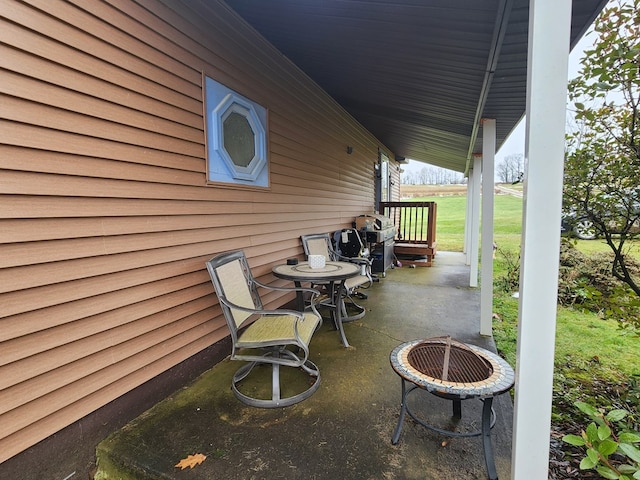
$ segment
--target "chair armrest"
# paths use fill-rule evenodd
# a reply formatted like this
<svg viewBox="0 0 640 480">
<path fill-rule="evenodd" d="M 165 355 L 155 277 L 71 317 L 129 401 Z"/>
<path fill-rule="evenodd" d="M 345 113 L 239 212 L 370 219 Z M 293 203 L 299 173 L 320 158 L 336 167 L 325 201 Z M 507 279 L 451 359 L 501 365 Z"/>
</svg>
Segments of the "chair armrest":
<svg viewBox="0 0 640 480">
<path fill-rule="evenodd" d="M 286 309 L 274 309 L 270 310 L 266 309 L 257 309 L 244 307 L 233 303 L 223 298 L 219 298 L 219 302 L 230 308 L 242 311 L 256 315 L 267 316 L 291 315 L 296 317 L 300 320 L 304 320 L 304 313 L 296 310 Z"/>
<path fill-rule="evenodd" d="M 316 289 L 308 287 L 289 287 L 268 285 L 258 281 L 258 280 L 253 279 L 253 282 L 260 287 L 270 290 L 284 291 L 288 291 L 297 292 L 297 291 L 310 293 L 312 294 L 316 294 L 317 297 L 321 293 Z"/>
<path fill-rule="evenodd" d="M 369 259 L 361 257 L 348 257 L 341 255 L 336 252 L 334 252 L 335 255 L 337 260 L 340 261 L 348 262 L 361 265 L 372 265 L 372 259 Z"/>
<path fill-rule="evenodd" d="M 352 263 L 363 265 L 372 265 L 372 259 L 369 259 L 361 257 L 353 257 L 348 260 Z"/>
<path fill-rule="evenodd" d="M 249 313 L 266 316 L 291 315 L 296 316 L 299 322 L 300 321 L 304 320 L 304 313 L 297 310 L 287 309 L 271 309 L 273 310 L 249 308 L 235 304 L 226 299 L 218 297 L 218 300 L 228 307 Z M 314 314 L 321 318 L 322 318 L 316 308 L 315 301 L 321 294 L 320 290 L 306 287 L 276 287 L 263 284 L 253 279 L 254 283 L 259 286 L 270 290 L 287 291 L 299 291 L 311 293 L 310 300 L 310 307 Z"/>
</svg>

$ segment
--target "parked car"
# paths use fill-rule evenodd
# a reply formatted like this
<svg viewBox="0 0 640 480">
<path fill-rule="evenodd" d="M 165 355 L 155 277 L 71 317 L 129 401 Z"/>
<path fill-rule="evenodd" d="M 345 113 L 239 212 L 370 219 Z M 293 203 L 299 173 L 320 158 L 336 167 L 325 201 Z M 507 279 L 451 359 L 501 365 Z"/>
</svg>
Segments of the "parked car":
<svg viewBox="0 0 640 480">
<path fill-rule="evenodd" d="M 591 240 L 596 239 L 599 235 L 598 229 L 593 221 L 588 216 L 578 214 L 574 209 L 562 212 L 561 229 L 561 234 L 566 235 L 572 235 L 583 240 Z M 640 203 L 635 205 L 634 212 L 636 218 L 630 233 L 640 233 Z M 619 233 L 613 227 L 612 229 L 613 233 Z"/>
<path fill-rule="evenodd" d="M 567 212 L 562 212 L 561 229 L 561 234 L 566 235 L 572 235 L 583 240 L 592 240 L 597 238 L 597 230 L 593 222 L 589 218 L 576 216 L 575 213 Z"/>
</svg>

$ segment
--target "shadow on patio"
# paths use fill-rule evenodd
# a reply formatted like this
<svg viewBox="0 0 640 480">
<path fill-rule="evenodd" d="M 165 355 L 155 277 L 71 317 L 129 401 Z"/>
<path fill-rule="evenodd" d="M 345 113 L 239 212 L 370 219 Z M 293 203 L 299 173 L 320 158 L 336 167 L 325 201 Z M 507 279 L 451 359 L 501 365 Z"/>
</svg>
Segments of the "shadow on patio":
<svg viewBox="0 0 640 480">
<path fill-rule="evenodd" d="M 344 349 L 330 321 L 326 321 L 311 343 L 311 360 L 320 368 L 322 385 L 308 400 L 288 408 L 267 410 L 248 407 L 237 401 L 230 389 L 231 376 L 242 363 L 225 360 L 201 376 L 191 385 L 168 398 L 101 443 L 98 448 L 99 478 L 108 479 L 383 479 L 487 479 L 480 437 L 450 438 L 431 432 L 407 417 L 398 445 L 392 445 L 390 440 L 398 419 L 400 407 L 400 380 L 389 364 L 389 354 L 394 347 L 407 340 L 445 335 L 495 351 L 492 339 L 479 336 L 479 291 L 467 287 L 469 272 L 462 254 L 440 252 L 431 268 L 396 268 L 369 290 L 369 299 L 361 301 L 368 311 L 364 319 L 344 325 L 352 349 Z M 498 396 L 494 404 L 498 419 L 492 434 L 498 475 L 502 478 L 509 478 L 512 410 L 509 394 Z M 415 412 L 424 412 L 424 418 L 444 429 L 451 423 L 451 403 L 421 390 L 409 399 Z M 457 425 L 458 430 L 479 430 L 482 404 L 479 400 L 462 401 L 462 421 Z M 182 459 L 197 452 L 208 456 L 204 462 L 192 469 L 181 470 L 174 466 Z"/>
</svg>

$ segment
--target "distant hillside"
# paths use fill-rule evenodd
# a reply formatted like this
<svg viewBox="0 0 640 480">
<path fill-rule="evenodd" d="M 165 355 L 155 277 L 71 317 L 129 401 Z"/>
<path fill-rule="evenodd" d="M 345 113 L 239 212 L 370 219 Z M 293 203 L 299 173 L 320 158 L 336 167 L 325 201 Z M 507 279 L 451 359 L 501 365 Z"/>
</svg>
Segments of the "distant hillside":
<svg viewBox="0 0 640 480">
<path fill-rule="evenodd" d="M 467 185 L 410 185 L 400 184 L 400 194 L 401 198 L 427 197 L 432 196 L 466 195 L 467 191 Z"/>
</svg>

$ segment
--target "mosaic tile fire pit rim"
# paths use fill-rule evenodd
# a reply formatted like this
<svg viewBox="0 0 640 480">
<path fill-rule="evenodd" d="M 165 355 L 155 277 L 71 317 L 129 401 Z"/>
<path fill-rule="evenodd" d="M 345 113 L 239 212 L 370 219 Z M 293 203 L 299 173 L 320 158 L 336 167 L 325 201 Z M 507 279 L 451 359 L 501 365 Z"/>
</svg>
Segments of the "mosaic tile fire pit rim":
<svg viewBox="0 0 640 480">
<path fill-rule="evenodd" d="M 390 360 L 392 367 L 400 376 L 426 390 L 432 393 L 458 396 L 459 398 L 495 396 L 508 390 L 514 385 L 515 374 L 511 366 L 503 359 L 493 352 L 471 344 L 459 342 L 486 360 L 492 365 L 493 373 L 486 379 L 478 382 L 462 383 L 447 381 L 424 374 L 413 367 L 410 363 L 408 357 L 412 349 L 419 344 L 433 340 L 443 341 L 440 337 L 436 339 L 417 339 L 400 344 L 390 353 Z"/>
</svg>

